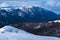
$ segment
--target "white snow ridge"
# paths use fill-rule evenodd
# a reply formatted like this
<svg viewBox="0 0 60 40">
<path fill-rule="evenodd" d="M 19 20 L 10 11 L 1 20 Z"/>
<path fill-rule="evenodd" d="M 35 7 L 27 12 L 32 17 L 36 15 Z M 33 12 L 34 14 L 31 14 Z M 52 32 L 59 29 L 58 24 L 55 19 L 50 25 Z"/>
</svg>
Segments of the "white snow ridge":
<svg viewBox="0 0 60 40">
<path fill-rule="evenodd" d="M 2 28 L 0 28 L 0 40 L 60 40 L 60 38 L 51 37 L 41 36 L 34 35 L 24 31 L 20 29 L 15 28 L 11 26 L 5 26 Z"/>
</svg>

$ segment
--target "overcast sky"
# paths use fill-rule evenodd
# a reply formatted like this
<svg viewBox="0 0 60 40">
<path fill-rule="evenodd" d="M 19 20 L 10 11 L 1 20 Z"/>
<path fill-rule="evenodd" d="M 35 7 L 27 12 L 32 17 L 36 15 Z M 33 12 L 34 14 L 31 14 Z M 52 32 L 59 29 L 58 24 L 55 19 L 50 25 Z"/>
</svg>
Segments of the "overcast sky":
<svg viewBox="0 0 60 40">
<path fill-rule="evenodd" d="M 42 7 L 50 10 L 58 14 L 60 14 L 60 0 L 0 0 L 0 7 L 13 6 L 34 6 L 34 5 Z"/>
</svg>

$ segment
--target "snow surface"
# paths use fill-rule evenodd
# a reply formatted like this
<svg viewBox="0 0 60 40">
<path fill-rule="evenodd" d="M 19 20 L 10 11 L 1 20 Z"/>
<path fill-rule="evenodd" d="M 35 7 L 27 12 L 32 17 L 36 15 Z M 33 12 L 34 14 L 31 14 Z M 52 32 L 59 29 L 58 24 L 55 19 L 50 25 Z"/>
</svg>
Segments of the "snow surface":
<svg viewBox="0 0 60 40">
<path fill-rule="evenodd" d="M 41 36 L 34 35 L 27 32 L 20 29 L 15 28 L 11 26 L 5 26 L 2 28 L 0 28 L 0 40 L 60 40 L 60 38 L 53 37 Z"/>
</svg>

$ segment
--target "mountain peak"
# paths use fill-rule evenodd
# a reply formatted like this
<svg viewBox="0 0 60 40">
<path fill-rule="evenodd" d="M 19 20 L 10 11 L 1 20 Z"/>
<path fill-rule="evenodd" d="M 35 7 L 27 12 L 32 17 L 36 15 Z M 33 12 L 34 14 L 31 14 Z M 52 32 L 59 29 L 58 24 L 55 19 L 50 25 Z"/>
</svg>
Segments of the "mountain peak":
<svg viewBox="0 0 60 40">
<path fill-rule="evenodd" d="M 20 8 L 16 8 L 16 9 L 12 7 L 12 9 L 9 9 L 8 11 L 8 9 L 10 6 L 5 10 L 4 9 L 0 10 L 1 15 L 0 13 L 0 17 L 1 21 L 0 24 L 3 25 L 15 23 L 24 22 L 45 22 L 58 19 L 58 15 L 55 13 L 43 8 L 35 6 L 30 7 L 26 8 L 28 7 L 24 7 L 20 6 Z M 13 20 L 14 20 L 14 21 L 13 22 Z"/>
</svg>

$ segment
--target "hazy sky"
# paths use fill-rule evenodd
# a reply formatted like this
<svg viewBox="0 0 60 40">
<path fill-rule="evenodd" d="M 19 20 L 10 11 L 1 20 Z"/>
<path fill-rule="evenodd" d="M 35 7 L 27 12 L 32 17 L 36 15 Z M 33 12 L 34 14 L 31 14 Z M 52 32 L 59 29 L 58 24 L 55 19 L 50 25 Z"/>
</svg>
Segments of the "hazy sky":
<svg viewBox="0 0 60 40">
<path fill-rule="evenodd" d="M 42 7 L 52 11 L 58 14 L 60 14 L 60 0 L 0 0 L 0 7 L 13 6 L 34 6 L 34 5 Z"/>
</svg>

